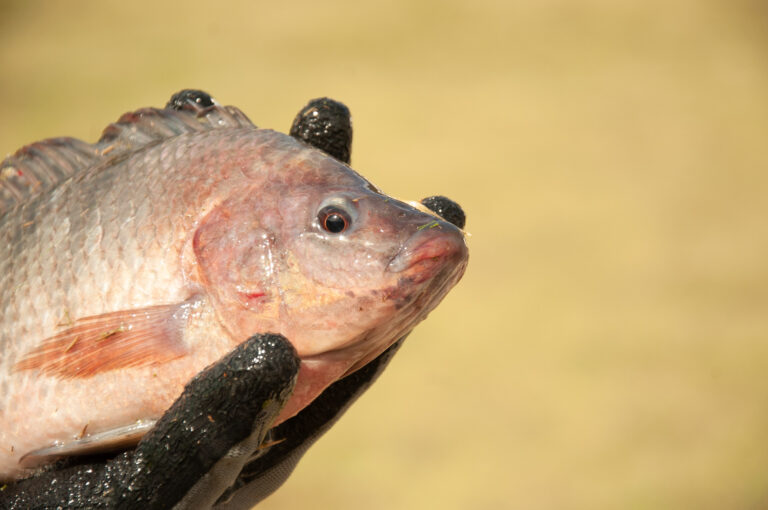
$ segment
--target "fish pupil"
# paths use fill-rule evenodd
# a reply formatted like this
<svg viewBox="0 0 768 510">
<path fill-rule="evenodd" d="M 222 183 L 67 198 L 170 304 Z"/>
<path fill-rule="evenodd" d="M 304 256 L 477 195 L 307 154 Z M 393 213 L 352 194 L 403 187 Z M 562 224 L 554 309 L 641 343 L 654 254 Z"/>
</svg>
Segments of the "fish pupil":
<svg viewBox="0 0 768 510">
<path fill-rule="evenodd" d="M 347 222 L 345 218 L 341 215 L 337 213 L 330 213 L 326 218 L 324 223 L 324 227 L 328 232 L 333 233 L 339 233 L 345 230 L 347 226 Z"/>
<path fill-rule="evenodd" d="M 351 226 L 352 218 L 349 212 L 344 208 L 334 204 L 326 206 L 320 209 L 317 216 L 317 221 L 320 227 L 326 231 L 333 234 L 338 234 L 344 232 Z"/>
</svg>

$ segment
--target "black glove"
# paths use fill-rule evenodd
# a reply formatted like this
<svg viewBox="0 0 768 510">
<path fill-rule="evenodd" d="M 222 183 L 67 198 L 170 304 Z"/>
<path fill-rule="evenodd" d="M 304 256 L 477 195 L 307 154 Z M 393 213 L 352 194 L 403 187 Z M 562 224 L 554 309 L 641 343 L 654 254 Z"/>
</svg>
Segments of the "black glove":
<svg viewBox="0 0 768 510">
<path fill-rule="evenodd" d="M 270 430 L 269 426 L 287 400 L 295 382 L 299 362 L 291 345 L 282 336 L 256 335 L 192 380 L 179 398 L 134 449 L 114 456 L 73 457 L 64 459 L 30 478 L 5 486 L 0 491 L 0 508 L 134 508 L 247 509 L 261 501 L 284 483 L 306 451 L 372 383 L 383 370 L 402 343 L 402 339 L 361 369 L 330 386 L 299 414 Z M 349 164 L 352 133 L 349 110 L 340 103 L 325 98 L 312 101 L 298 114 L 291 128 L 290 134 L 342 161 Z M 210 106 L 215 103 L 207 93 L 194 90 L 184 90 L 174 95 L 166 107 L 180 109 Z M 422 203 L 462 228 L 465 216 L 458 205 L 443 197 L 431 197 Z"/>
</svg>

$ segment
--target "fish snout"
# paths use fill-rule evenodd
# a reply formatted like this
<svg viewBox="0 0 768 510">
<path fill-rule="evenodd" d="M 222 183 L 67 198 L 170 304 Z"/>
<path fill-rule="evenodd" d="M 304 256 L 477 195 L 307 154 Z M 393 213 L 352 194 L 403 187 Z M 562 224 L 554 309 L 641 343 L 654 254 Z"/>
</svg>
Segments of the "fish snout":
<svg viewBox="0 0 768 510">
<path fill-rule="evenodd" d="M 416 283 L 420 283 L 433 277 L 440 272 L 446 269 L 463 267 L 466 263 L 468 256 L 468 249 L 462 232 L 452 225 L 442 221 L 435 221 L 426 225 L 408 238 L 404 244 L 386 267 L 386 272 L 399 273 L 404 277 L 411 278 Z"/>
</svg>

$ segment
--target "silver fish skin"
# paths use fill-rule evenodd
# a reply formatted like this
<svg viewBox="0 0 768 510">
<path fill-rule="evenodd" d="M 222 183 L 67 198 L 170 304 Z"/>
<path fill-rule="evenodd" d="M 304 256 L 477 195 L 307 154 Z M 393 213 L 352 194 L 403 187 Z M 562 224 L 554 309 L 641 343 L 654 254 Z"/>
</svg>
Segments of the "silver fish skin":
<svg viewBox="0 0 768 510">
<path fill-rule="evenodd" d="M 303 362 L 293 396 L 275 424 L 293 416 L 333 382 L 367 363 L 421 321 L 462 277 L 469 255 L 462 230 L 386 195 L 346 165 L 284 134 L 255 127 L 237 109 L 217 106 L 198 113 L 142 110 L 109 127 L 99 143 L 91 145 L 67 139 L 37 143 L 7 160 L 0 173 L 0 299 L 0 480 L 15 480 L 50 458 L 35 453 L 60 446 L 68 452 L 85 451 L 88 437 L 109 437 L 96 448 L 135 442 L 138 437 L 127 432 L 133 424 L 158 419 L 180 393 L 188 380 L 256 332 L 281 333 L 291 341 Z"/>
</svg>

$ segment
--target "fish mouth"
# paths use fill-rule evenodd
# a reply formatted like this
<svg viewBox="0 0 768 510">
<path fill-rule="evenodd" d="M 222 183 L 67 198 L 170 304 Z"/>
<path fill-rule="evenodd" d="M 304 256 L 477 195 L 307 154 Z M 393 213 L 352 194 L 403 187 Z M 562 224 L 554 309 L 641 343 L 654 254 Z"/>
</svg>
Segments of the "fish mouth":
<svg viewBox="0 0 768 510">
<path fill-rule="evenodd" d="M 468 249 L 461 231 L 452 225 L 435 222 L 435 225 L 418 231 L 410 237 L 390 261 L 384 271 L 392 273 L 398 273 L 407 278 L 414 283 L 421 283 L 433 277 L 443 268 L 456 266 L 468 257 Z"/>
<path fill-rule="evenodd" d="M 384 270 L 398 280 L 380 294 L 392 316 L 337 347 L 310 355 L 303 353 L 301 366 L 293 395 L 276 420 L 277 425 L 298 415 L 332 384 L 358 370 L 384 351 L 398 338 L 405 334 L 430 311 L 434 308 L 463 273 L 468 255 L 468 251 L 462 232 L 453 226 L 439 224 L 433 228 L 418 230 L 405 240 Z"/>
</svg>

